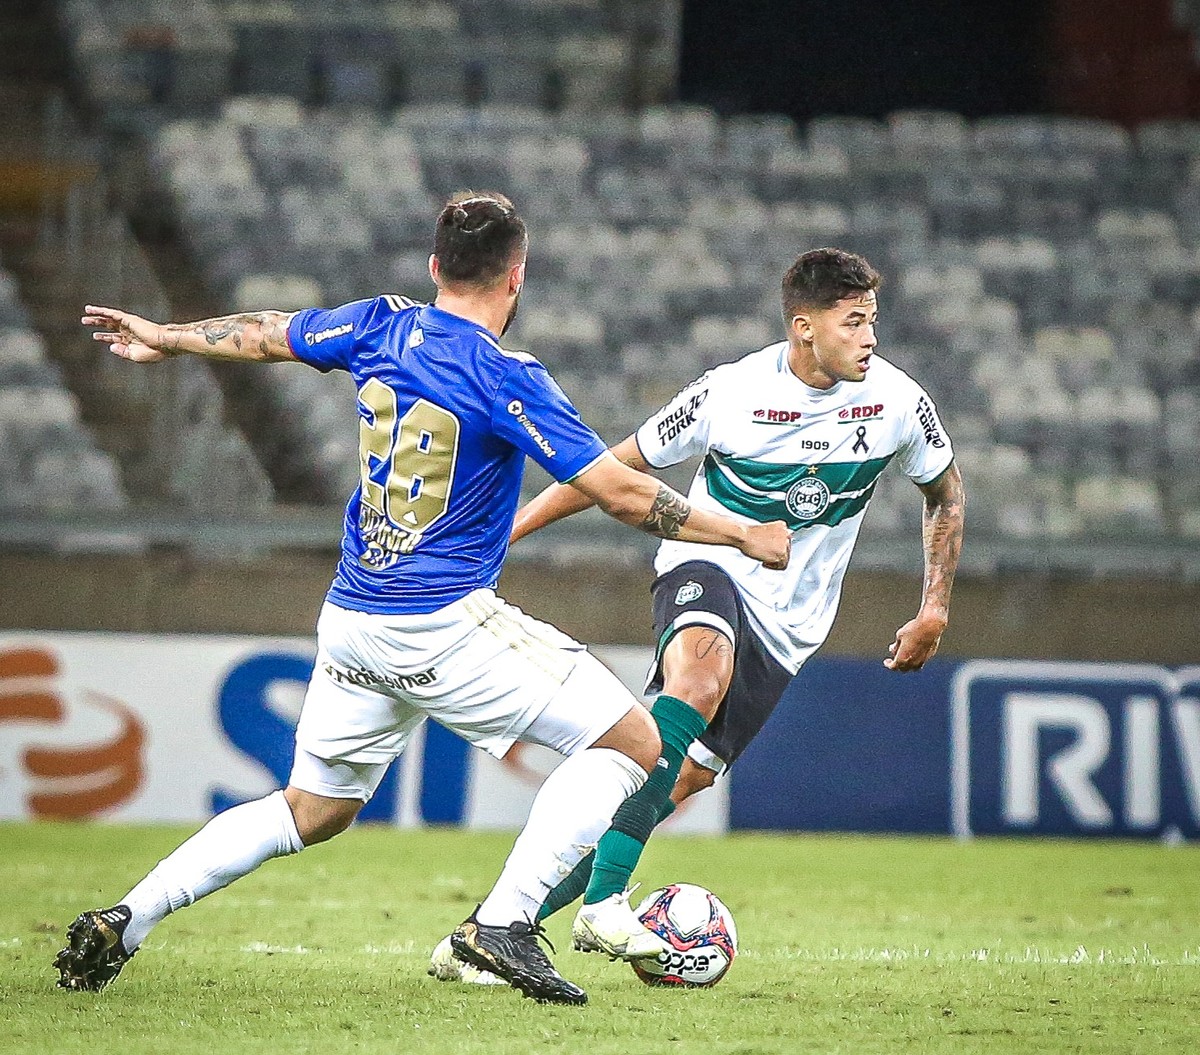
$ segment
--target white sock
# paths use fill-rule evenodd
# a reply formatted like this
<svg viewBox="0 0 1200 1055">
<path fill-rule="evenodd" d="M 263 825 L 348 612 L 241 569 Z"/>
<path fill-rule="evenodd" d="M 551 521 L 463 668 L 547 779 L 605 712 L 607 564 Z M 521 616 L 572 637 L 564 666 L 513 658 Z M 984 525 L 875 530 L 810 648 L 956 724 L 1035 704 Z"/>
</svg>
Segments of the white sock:
<svg viewBox="0 0 1200 1055">
<path fill-rule="evenodd" d="M 155 925 L 172 912 L 184 907 L 250 873 L 267 860 L 299 852 L 303 847 L 291 810 L 281 790 L 263 798 L 236 806 L 214 817 L 199 831 L 158 864 L 120 901 L 131 910 L 132 917 L 122 937 L 127 951 L 136 949 Z"/>
<path fill-rule="evenodd" d="M 551 890 L 569 874 L 606 831 L 618 806 L 647 780 L 648 774 L 628 756 L 608 748 L 587 748 L 564 760 L 545 780 L 534 801 L 525 826 L 516 841 L 497 882 L 476 913 L 478 922 L 503 927 L 516 920 L 533 920 Z"/>
</svg>

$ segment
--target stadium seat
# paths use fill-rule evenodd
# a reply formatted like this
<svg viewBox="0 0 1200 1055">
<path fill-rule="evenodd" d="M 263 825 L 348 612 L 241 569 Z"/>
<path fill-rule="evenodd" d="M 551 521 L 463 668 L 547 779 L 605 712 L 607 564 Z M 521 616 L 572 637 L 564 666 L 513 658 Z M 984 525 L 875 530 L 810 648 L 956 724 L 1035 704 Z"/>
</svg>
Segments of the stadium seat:
<svg viewBox="0 0 1200 1055">
<path fill-rule="evenodd" d="M 51 449 L 40 453 L 33 465 L 30 498 L 37 508 L 51 512 L 75 512 L 85 510 L 113 510 L 125 508 L 127 501 L 115 464 L 110 456 L 96 450 L 73 450 Z"/>
<path fill-rule="evenodd" d="M 237 310 L 245 311 L 267 309 L 290 310 L 321 304 L 323 299 L 320 287 L 310 278 L 294 275 L 249 274 L 240 279 L 235 294 L 234 303 Z"/>
<path fill-rule="evenodd" d="M 596 96 L 569 116 L 540 109 L 526 98 L 468 106 L 452 93 L 383 113 L 307 111 L 295 100 L 232 100 L 215 119 L 165 125 L 155 153 L 214 285 L 246 304 L 254 282 L 278 273 L 278 256 L 261 236 L 264 217 L 279 217 L 289 271 L 315 283 L 294 300 L 366 295 L 384 288 L 427 297 L 428 214 L 442 196 L 467 184 L 510 187 L 535 232 L 528 296 L 511 338 L 562 370 L 588 400 L 588 377 L 614 376 L 616 387 L 591 402 L 600 415 L 622 427 L 644 415 L 710 364 L 778 337 L 778 276 L 802 248 L 836 243 L 865 252 L 887 276 L 880 351 L 916 373 L 940 402 L 973 423 L 969 448 L 1000 442 L 999 469 L 973 486 L 995 493 L 982 504 L 993 530 L 1025 536 L 1041 516 L 1068 538 L 1094 521 L 1075 510 L 1075 473 L 1153 478 L 1194 448 L 1163 402 L 1172 392 L 1196 392 L 1199 321 L 1189 318 L 1200 292 L 1200 193 L 1190 176 L 1192 124 L 1147 126 L 1132 133 L 1102 121 L 1034 116 L 976 120 L 921 110 L 892 114 L 885 121 L 819 117 L 801 128 L 772 115 L 723 118 L 698 107 L 656 107 L 633 113 L 608 108 L 622 91 L 605 81 L 621 48 L 588 56 L 581 41 L 605 40 L 614 31 L 610 15 L 592 9 L 554 59 L 566 78 L 564 103 L 590 77 Z M 350 478 L 352 441 L 329 436 L 315 413 L 310 457 Z M 501 17 L 556 20 L 577 6 L 507 0 Z M 1140 517 L 1153 525 L 1174 523 L 1174 503 L 1156 519 L 1145 500 L 1124 492 L 1115 497 L 1141 513 L 1112 517 L 1118 531 Z M 622 417 L 609 394 L 627 392 L 632 408 Z M 1053 482 L 1040 492 L 1029 483 L 1041 472 Z"/>
<path fill-rule="evenodd" d="M 1161 534 L 1165 525 L 1162 497 L 1155 483 L 1145 479 L 1106 475 L 1086 477 L 1078 482 L 1075 489 L 1075 504 L 1089 529 L 1106 534 Z"/>
</svg>

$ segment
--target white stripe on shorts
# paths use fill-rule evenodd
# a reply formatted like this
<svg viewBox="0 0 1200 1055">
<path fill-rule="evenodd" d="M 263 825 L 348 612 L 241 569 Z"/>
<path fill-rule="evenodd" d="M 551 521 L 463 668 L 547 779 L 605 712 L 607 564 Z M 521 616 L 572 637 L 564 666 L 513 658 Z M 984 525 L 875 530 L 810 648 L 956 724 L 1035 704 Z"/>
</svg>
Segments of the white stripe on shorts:
<svg viewBox="0 0 1200 1055">
<path fill-rule="evenodd" d="M 473 595 L 468 598 L 465 606 L 468 613 L 479 621 L 480 626 L 559 684 L 563 683 L 575 667 L 575 657 L 560 646 L 537 635 L 540 624 L 526 616 L 517 609 L 495 597 Z"/>
<path fill-rule="evenodd" d="M 684 612 L 670 623 L 668 641 L 678 632 L 690 626 L 704 626 L 724 634 L 732 644 L 736 644 L 736 636 L 731 625 L 722 617 L 714 613 L 701 611 Z"/>
</svg>

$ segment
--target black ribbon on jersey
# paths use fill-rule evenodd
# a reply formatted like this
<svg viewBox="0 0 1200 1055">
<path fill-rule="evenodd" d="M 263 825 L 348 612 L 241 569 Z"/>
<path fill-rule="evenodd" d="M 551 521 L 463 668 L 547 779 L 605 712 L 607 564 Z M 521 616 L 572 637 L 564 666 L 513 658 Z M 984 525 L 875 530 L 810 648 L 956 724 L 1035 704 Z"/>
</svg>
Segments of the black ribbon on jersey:
<svg viewBox="0 0 1200 1055">
<path fill-rule="evenodd" d="M 866 441 L 866 425 L 860 425 L 856 431 L 856 439 L 852 449 L 852 453 L 857 453 L 861 450 L 864 454 L 869 452 L 869 446 Z"/>
</svg>

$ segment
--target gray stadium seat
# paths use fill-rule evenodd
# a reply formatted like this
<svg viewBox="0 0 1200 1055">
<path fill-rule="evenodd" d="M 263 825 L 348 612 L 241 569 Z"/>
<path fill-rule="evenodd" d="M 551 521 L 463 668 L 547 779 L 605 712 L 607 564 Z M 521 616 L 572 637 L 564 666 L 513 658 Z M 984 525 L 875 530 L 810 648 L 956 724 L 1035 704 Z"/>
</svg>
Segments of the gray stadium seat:
<svg viewBox="0 0 1200 1055">
<path fill-rule="evenodd" d="M 484 181 L 511 190 L 534 230 L 527 297 L 513 335 L 567 377 L 614 430 L 635 422 L 710 364 L 778 337 L 778 277 L 799 251 L 821 243 L 863 250 L 886 274 L 881 352 L 914 370 L 943 404 L 973 423 L 968 449 L 1002 441 L 982 505 L 992 529 L 1025 537 L 1040 516 L 1067 538 L 1099 521 L 1074 509 L 1077 475 L 1154 478 L 1191 455 L 1190 434 L 1173 422 L 1164 397 L 1197 391 L 1197 336 L 1190 314 L 1200 294 L 1200 198 L 1187 172 L 1195 153 L 1178 146 L 1193 126 L 1126 131 L 1099 121 L 1029 117 L 966 121 L 953 115 L 910 111 L 879 121 L 823 117 L 797 131 L 785 118 L 722 118 L 698 108 L 655 108 L 636 115 L 595 106 L 567 117 L 523 105 L 469 107 L 445 100 L 401 107 L 387 117 L 361 113 L 339 117 L 265 99 L 230 103 L 219 120 L 167 127 L 156 150 L 207 267 L 232 295 L 246 276 L 277 274 L 278 262 L 258 233 L 268 215 L 289 238 L 288 268 L 316 282 L 329 300 L 387 289 L 427 297 L 428 219 L 442 194 Z M 1175 500 L 1160 506 L 1122 485 L 1113 499 L 1121 510 L 1097 530 L 1120 532 L 1139 520 L 1161 530 L 1177 521 Z M 352 478 L 352 440 L 328 434 L 318 413 L 305 449 L 327 478 Z M 585 379 L 613 377 L 604 394 Z M 617 412 L 621 392 L 632 402 L 626 415 Z"/>
</svg>

